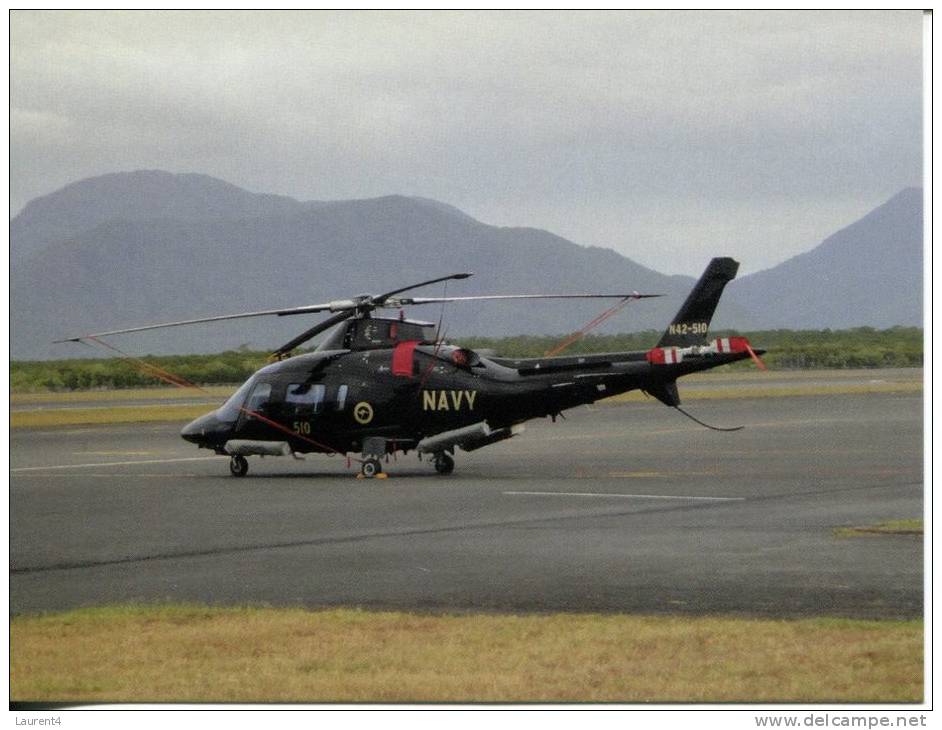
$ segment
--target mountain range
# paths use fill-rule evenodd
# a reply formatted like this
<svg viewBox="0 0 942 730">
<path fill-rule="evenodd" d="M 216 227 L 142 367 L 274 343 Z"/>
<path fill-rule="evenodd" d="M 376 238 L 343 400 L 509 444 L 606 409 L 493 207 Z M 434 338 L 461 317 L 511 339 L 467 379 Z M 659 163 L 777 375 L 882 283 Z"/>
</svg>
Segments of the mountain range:
<svg viewBox="0 0 942 730">
<path fill-rule="evenodd" d="M 21 360 L 88 356 L 94 353 L 75 344 L 53 345 L 50 341 L 65 336 L 162 321 L 306 304 L 388 290 L 451 272 L 474 271 L 474 278 L 448 286 L 448 294 L 621 292 L 634 290 L 667 294 L 662 298 L 632 303 L 602 331 L 632 331 L 663 328 L 694 282 L 690 277 L 663 275 L 609 249 L 581 246 L 541 229 L 489 226 L 446 204 L 423 198 L 392 196 L 363 200 L 301 202 L 285 196 L 257 194 L 205 175 L 139 171 L 88 178 L 30 202 L 11 222 L 11 358 Z M 918 325 L 922 322 L 922 191 L 911 187 L 814 248 L 773 268 L 734 280 L 718 310 L 714 326 L 740 329 Z M 557 334 L 572 331 L 596 316 L 602 307 L 597 302 L 492 303 L 411 309 L 410 316 L 435 321 L 443 315 L 447 335 Z M 274 318 L 196 326 L 114 338 L 113 343 L 136 353 L 213 352 L 245 345 L 257 349 L 274 348 L 314 322 L 315 318 Z M 440 285 L 416 294 L 434 297 L 443 291 Z"/>
</svg>

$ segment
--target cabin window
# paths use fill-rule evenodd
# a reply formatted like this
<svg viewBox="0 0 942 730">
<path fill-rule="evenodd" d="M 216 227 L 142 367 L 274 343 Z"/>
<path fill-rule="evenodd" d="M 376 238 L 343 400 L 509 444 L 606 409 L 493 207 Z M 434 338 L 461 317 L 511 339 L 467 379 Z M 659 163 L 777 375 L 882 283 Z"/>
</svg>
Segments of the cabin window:
<svg viewBox="0 0 942 730">
<path fill-rule="evenodd" d="M 296 416 L 305 416 L 316 415 L 322 411 L 326 388 L 324 384 L 290 384 L 287 389 L 285 401 L 288 408 Z"/>
<path fill-rule="evenodd" d="M 343 384 L 338 387 L 335 405 L 335 409 L 338 411 L 342 411 L 345 407 L 346 399 L 348 391 L 348 386 L 345 384 Z"/>
</svg>

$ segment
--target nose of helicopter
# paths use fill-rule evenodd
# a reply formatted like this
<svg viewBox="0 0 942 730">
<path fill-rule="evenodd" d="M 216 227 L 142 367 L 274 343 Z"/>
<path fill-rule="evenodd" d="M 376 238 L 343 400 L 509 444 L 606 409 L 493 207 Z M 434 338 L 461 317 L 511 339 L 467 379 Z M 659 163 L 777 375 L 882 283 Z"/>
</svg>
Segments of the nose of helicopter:
<svg viewBox="0 0 942 730">
<path fill-rule="evenodd" d="M 218 419 L 214 413 L 209 413 L 194 420 L 185 426 L 180 433 L 181 437 L 189 442 L 208 447 L 221 445 L 228 439 L 228 435 L 231 424 L 225 424 Z"/>
</svg>

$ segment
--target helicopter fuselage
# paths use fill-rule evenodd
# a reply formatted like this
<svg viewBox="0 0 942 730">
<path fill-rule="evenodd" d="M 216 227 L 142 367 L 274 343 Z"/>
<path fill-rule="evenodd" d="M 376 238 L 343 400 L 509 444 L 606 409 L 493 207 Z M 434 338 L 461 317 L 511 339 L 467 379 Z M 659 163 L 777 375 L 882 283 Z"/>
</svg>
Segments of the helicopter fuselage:
<svg viewBox="0 0 942 730">
<path fill-rule="evenodd" d="M 750 357 L 744 352 L 689 354 L 676 364 L 652 362 L 651 351 L 524 359 L 489 358 L 456 346 L 404 342 L 390 348 L 362 350 L 321 350 L 275 363 L 258 371 L 219 409 L 188 424 L 181 433 L 184 439 L 221 453 L 273 453 L 266 444 L 278 444 L 284 453 L 367 453 L 366 445 L 383 444 L 385 453 L 411 450 L 438 434 L 454 432 L 483 423 L 487 433 L 501 432 L 536 417 L 554 417 L 567 409 L 640 388 L 672 406 L 679 402 L 673 384 L 677 377 Z"/>
<path fill-rule="evenodd" d="M 726 284 L 735 277 L 740 264 L 728 256 L 713 258 L 656 344 L 648 351 L 513 360 L 491 357 L 442 342 L 435 324 L 406 319 L 403 306 L 506 300 L 545 300 L 620 299 L 576 334 L 580 336 L 632 301 L 662 296 L 658 294 L 547 293 L 427 297 L 401 296 L 408 291 L 442 282 L 467 279 L 471 273 L 454 273 L 374 295 L 362 294 L 352 298 L 301 306 L 198 318 L 105 331 L 59 340 L 102 343 L 100 337 L 187 325 L 266 316 L 293 316 L 327 312 L 333 313 L 271 352 L 276 362 L 258 371 L 222 406 L 183 427 L 182 438 L 229 457 L 233 476 L 244 476 L 249 468 L 245 456 L 360 452 L 361 477 L 382 477 L 381 457 L 402 450 L 430 454 L 440 475 L 452 472 L 454 448 L 472 451 L 514 436 L 529 419 L 558 415 L 568 409 L 638 388 L 680 411 L 677 377 L 752 357 L 761 368 L 765 367 L 745 337 L 727 337 L 706 341 L 710 323 Z M 325 338 L 314 352 L 290 357 L 296 348 L 325 332 Z M 400 309 L 396 319 L 371 316 L 380 309 Z M 180 385 L 178 377 L 161 378 Z"/>
</svg>

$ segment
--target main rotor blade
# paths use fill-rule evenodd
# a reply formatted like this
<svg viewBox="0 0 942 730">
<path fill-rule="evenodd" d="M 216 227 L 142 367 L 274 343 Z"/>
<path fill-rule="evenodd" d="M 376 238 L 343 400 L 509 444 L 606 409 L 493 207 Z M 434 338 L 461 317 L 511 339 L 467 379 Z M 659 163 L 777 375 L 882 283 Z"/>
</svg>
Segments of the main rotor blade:
<svg viewBox="0 0 942 730">
<path fill-rule="evenodd" d="M 386 300 L 396 294 L 440 282 L 449 280 L 470 278 L 473 274 L 469 272 L 457 273 L 437 278 L 397 289 L 371 298 L 371 302 L 375 305 L 379 306 L 384 304 Z"/>
<path fill-rule="evenodd" d="M 472 301 L 537 299 L 596 299 L 600 298 L 617 299 L 639 299 L 666 296 L 661 294 L 643 294 L 634 293 L 630 294 L 523 294 L 501 295 L 490 295 L 455 297 L 411 298 L 399 298 L 388 301 L 384 306 L 391 307 L 437 303 Z"/>
<path fill-rule="evenodd" d="M 55 340 L 53 343 L 78 342 L 86 338 L 97 337 L 145 331 L 149 330 L 202 323 L 213 322 L 236 319 L 275 315 L 281 316 L 319 312 L 331 309 L 331 304 L 327 303 L 293 308 L 268 310 L 185 320 L 101 332 L 84 334 L 79 336 Z"/>
<path fill-rule="evenodd" d="M 347 310 L 326 319 L 320 322 L 275 350 L 270 355 L 274 357 L 280 357 L 288 353 L 296 347 L 300 345 L 333 326 L 350 318 L 356 314 L 356 310 Z"/>
</svg>

